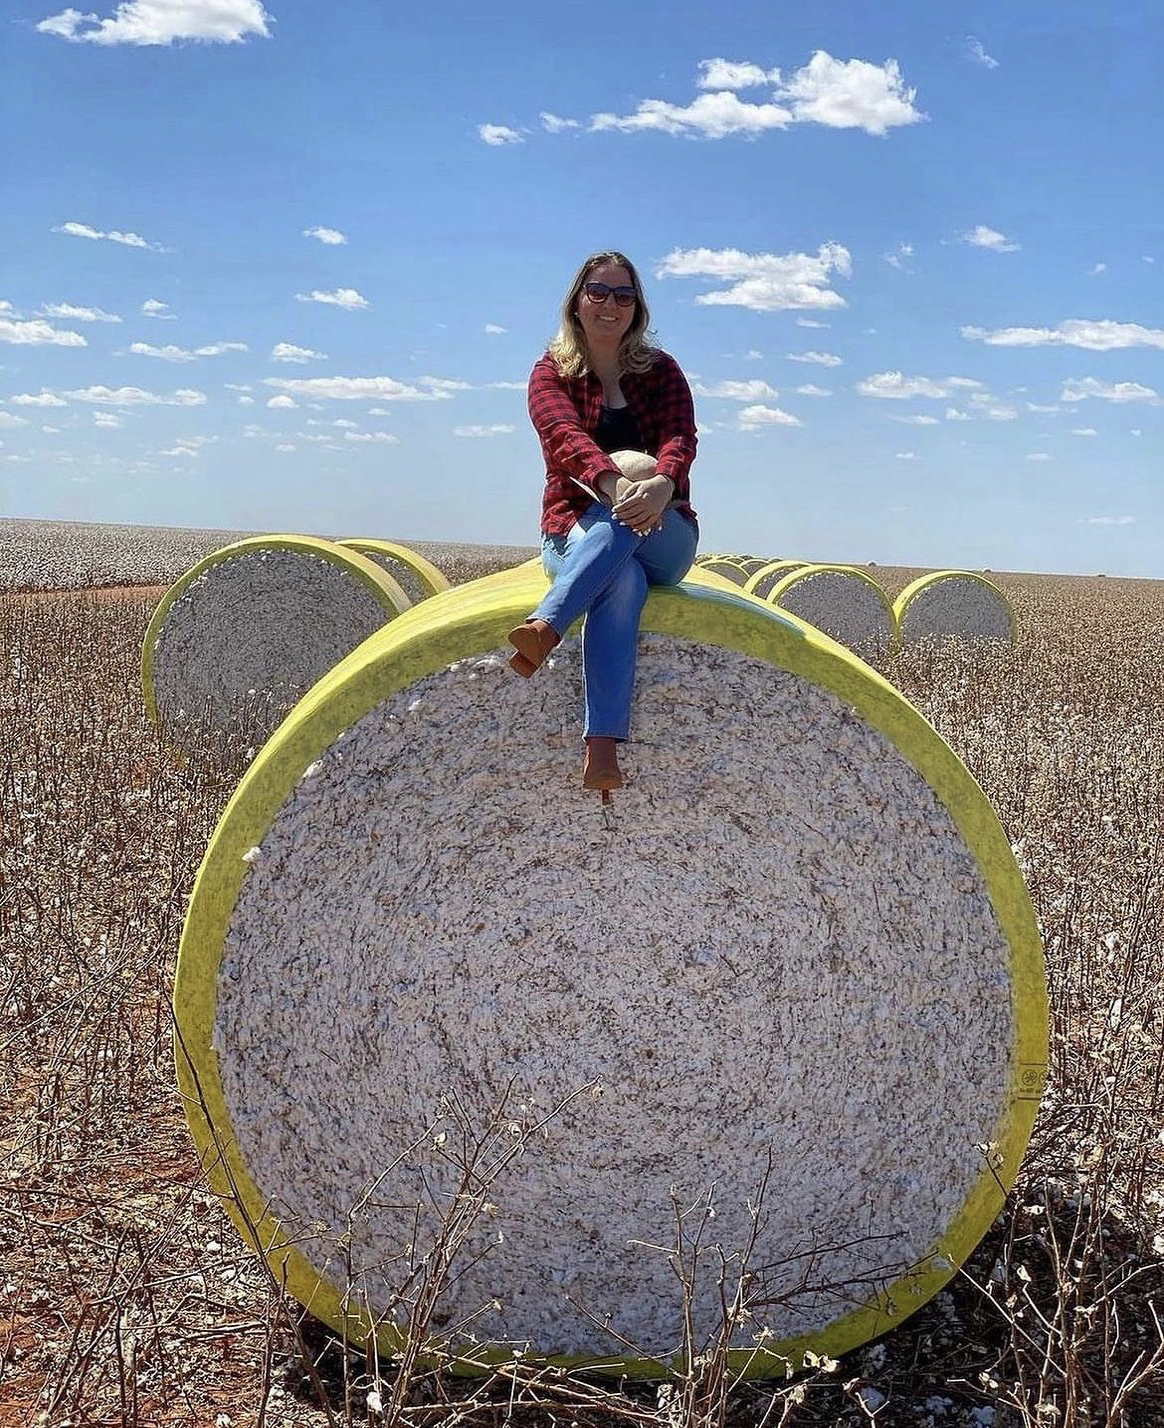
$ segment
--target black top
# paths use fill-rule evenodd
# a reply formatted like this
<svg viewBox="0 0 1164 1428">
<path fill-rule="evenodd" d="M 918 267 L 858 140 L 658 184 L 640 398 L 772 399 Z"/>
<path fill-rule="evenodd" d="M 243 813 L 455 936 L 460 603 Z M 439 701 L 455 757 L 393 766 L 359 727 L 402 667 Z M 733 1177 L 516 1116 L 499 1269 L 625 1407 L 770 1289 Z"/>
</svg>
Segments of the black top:
<svg viewBox="0 0 1164 1428">
<path fill-rule="evenodd" d="M 598 425 L 592 438 L 602 451 L 608 454 L 622 450 L 643 450 L 643 440 L 635 417 L 629 406 L 614 408 L 603 404 Z"/>
</svg>

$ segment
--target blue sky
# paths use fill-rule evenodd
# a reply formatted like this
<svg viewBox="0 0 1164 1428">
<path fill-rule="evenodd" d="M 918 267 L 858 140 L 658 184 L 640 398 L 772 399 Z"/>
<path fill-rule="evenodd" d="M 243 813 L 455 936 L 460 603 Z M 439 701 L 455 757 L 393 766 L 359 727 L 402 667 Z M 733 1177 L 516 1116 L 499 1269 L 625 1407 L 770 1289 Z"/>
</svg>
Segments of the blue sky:
<svg viewBox="0 0 1164 1428">
<path fill-rule="evenodd" d="M 440 0 L 414 11 L 363 0 L 138 0 L 77 11 L 43 0 L 9 0 L 0 29 L 0 515 L 521 544 L 536 542 L 543 468 L 525 408 L 525 380 L 555 329 L 561 296 L 586 252 L 620 247 L 641 267 L 659 343 L 679 359 L 695 388 L 701 447 L 691 479 L 706 548 L 796 558 L 1164 577 L 1164 331 L 1159 8 L 1149 2 L 1077 3 L 725 4 L 648 0 L 619 7 Z"/>
</svg>

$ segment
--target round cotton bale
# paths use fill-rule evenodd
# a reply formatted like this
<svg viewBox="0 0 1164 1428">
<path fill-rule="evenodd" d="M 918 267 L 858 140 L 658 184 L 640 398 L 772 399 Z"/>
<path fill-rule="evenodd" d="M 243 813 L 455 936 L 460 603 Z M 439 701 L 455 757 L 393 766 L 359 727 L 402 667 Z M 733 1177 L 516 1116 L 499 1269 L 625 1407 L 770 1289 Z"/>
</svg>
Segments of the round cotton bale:
<svg viewBox="0 0 1164 1428">
<path fill-rule="evenodd" d="M 855 652 L 873 654 L 886 652 L 894 647 L 897 637 L 893 606 L 878 582 L 854 567 L 842 565 L 807 564 L 778 579 L 767 595 L 769 603 L 798 616 Z"/>
<path fill-rule="evenodd" d="M 804 568 L 809 562 L 794 560 L 776 560 L 767 563 L 752 574 L 744 584 L 744 591 L 761 599 L 766 599 L 777 582 L 796 570 Z"/>
<path fill-rule="evenodd" d="M 769 563 L 766 559 L 740 555 L 719 555 L 700 563 L 702 568 L 713 571 L 725 577 L 741 589 L 754 572 Z"/>
<path fill-rule="evenodd" d="M 192 567 L 162 596 L 143 639 L 141 670 L 144 699 L 152 721 L 184 756 L 229 769 L 264 741 L 289 708 L 348 652 L 410 605 L 407 595 L 395 579 L 366 556 L 325 540 L 305 536 L 277 535 L 246 539 L 224 547 Z"/>
<path fill-rule="evenodd" d="M 894 612 L 902 643 L 951 638 L 1017 641 L 1017 622 L 1009 602 L 1000 588 L 975 572 L 951 570 L 934 572 L 916 579 L 902 590 L 894 603 Z"/>
<path fill-rule="evenodd" d="M 455 1338 L 460 1324 L 491 1345 L 474 1364 L 521 1344 L 540 1357 L 654 1374 L 678 1347 L 682 1308 L 664 1247 L 674 1240 L 672 1190 L 685 1207 L 714 1191 L 717 1219 L 700 1233 L 732 1252 L 754 1235 L 752 1318 L 732 1334 L 736 1369 L 758 1375 L 800 1366 L 806 1351 L 838 1353 L 888 1330 L 945 1284 L 998 1212 L 1028 1139 L 1046 1058 L 1046 999 L 1036 922 L 1005 836 L 976 783 L 937 735 L 887 682 L 800 620 L 699 583 L 651 592 L 644 613 L 632 742 L 622 750 L 627 783 L 609 810 L 578 784 L 579 642 L 571 633 L 533 680 L 516 681 L 506 666 L 505 632 L 537 604 L 546 580 L 529 566 L 459 588 L 406 613 L 345 658 L 289 715 L 249 768 L 210 843 L 187 914 L 175 984 L 178 1076 L 195 1141 L 240 1230 L 300 1302 L 335 1328 L 397 1348 L 410 1301 L 457 1197 L 455 1103 L 482 1132 L 501 1103 L 526 1151 L 494 1185 L 435 1320 Z M 692 1273 L 696 1335 L 715 1331 L 718 1261 L 708 1253 Z"/>
<path fill-rule="evenodd" d="M 437 566 L 406 545 L 374 538 L 350 538 L 337 542 L 341 547 L 355 550 L 371 559 L 391 576 L 404 591 L 410 604 L 415 604 L 451 587 L 450 582 Z"/>
</svg>

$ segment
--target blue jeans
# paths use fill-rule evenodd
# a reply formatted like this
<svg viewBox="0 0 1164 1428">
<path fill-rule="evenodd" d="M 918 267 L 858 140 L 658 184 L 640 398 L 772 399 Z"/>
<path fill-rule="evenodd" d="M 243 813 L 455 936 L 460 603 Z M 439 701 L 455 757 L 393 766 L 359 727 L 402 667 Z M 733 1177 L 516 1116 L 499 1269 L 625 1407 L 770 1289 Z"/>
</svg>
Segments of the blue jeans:
<svg viewBox="0 0 1164 1428">
<path fill-rule="evenodd" d="M 607 506 L 594 501 L 565 536 L 543 535 L 542 564 L 553 585 L 531 617 L 544 620 L 563 636 L 577 618 L 587 615 L 581 638 L 585 707 L 584 734 L 628 739 L 640 617 L 649 585 L 675 585 L 683 579 L 695 558 L 699 527 L 672 508 L 664 512 L 661 528 L 642 538 L 615 518 Z"/>
</svg>

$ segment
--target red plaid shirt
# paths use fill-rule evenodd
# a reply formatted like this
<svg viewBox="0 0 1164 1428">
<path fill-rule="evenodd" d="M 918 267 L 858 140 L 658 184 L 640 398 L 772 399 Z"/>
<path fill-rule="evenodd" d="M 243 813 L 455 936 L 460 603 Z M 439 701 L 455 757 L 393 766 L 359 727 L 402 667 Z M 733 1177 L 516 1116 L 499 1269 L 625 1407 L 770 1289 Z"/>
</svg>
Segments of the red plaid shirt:
<svg viewBox="0 0 1164 1428">
<path fill-rule="evenodd" d="M 564 377 L 548 351 L 534 366 L 528 388 L 529 413 L 542 445 L 546 468 L 541 529 L 545 534 L 566 535 L 593 499 L 574 483 L 574 477 L 597 489 L 597 479 L 605 473 L 618 474 L 618 469 L 592 438 L 601 416 L 603 389 L 601 380 L 591 372 L 579 377 Z M 696 517 L 689 501 L 689 471 L 696 452 L 696 429 L 691 389 L 673 357 L 659 350 L 652 368 L 643 373 L 623 373 L 620 387 L 638 426 L 647 453 L 656 458 L 658 472 L 674 482 L 673 502 L 685 517 Z"/>
</svg>

